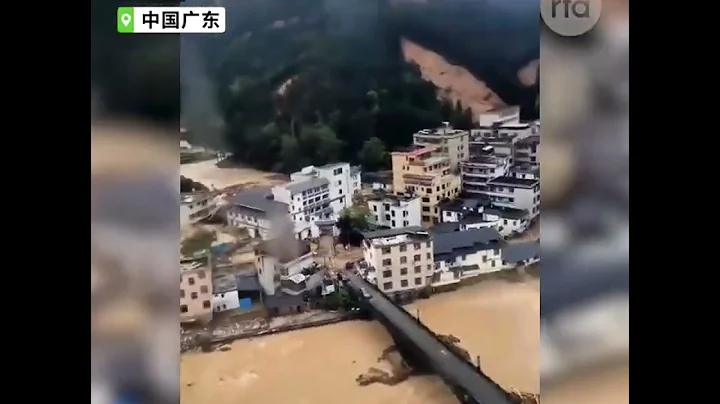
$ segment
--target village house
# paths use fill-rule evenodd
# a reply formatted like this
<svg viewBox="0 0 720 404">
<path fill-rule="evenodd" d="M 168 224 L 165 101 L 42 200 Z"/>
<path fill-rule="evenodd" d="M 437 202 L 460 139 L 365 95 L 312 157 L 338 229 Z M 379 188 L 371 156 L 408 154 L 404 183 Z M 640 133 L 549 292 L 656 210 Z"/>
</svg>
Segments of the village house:
<svg viewBox="0 0 720 404">
<path fill-rule="evenodd" d="M 449 122 L 443 122 L 443 125 L 439 128 L 420 130 L 413 135 L 413 144 L 417 146 L 424 146 L 435 145 L 439 146 L 438 153 L 449 158 L 450 162 L 450 166 L 453 171 L 456 171 L 460 162 L 466 160 L 469 156 L 469 132 L 464 130 L 454 129 L 451 127 Z"/>
<path fill-rule="evenodd" d="M 437 225 L 431 229 L 436 232 L 459 231 L 481 228 L 492 228 L 499 232 L 502 237 L 506 237 L 526 231 L 529 226 L 529 212 L 525 210 L 499 206 L 493 206 L 488 197 L 484 199 L 460 199 L 446 202 L 440 205 L 443 223 L 457 223 L 458 227 Z"/>
<path fill-rule="evenodd" d="M 515 268 L 521 266 L 529 266 L 538 263 L 540 260 L 540 245 L 539 241 L 530 241 L 526 242 L 516 243 L 509 244 L 502 249 L 502 263 L 504 268 Z"/>
<path fill-rule="evenodd" d="M 414 146 L 404 151 L 392 152 L 393 189 L 396 194 L 415 194 L 421 197 L 421 218 L 423 226 L 428 227 L 439 222 L 439 211 L 437 207 L 441 200 L 454 198 L 458 196 L 461 190 L 460 177 L 452 173 L 449 157 L 438 154 L 439 145 L 431 145 L 422 147 Z"/>
<path fill-rule="evenodd" d="M 362 166 L 350 166 L 350 177 L 351 187 L 350 191 L 352 195 L 353 194 L 361 191 L 362 187 Z"/>
<path fill-rule="evenodd" d="M 362 184 L 363 188 L 373 191 L 384 191 L 389 193 L 393 192 L 393 176 L 392 171 L 388 171 L 372 172 L 367 172 L 362 174 Z"/>
<path fill-rule="evenodd" d="M 395 229 L 414 226 L 422 226 L 420 197 L 412 195 L 396 195 L 377 191 L 367 198 L 368 207 L 372 216 L 371 219 L 376 225 L 389 228 Z"/>
<path fill-rule="evenodd" d="M 213 286 L 212 282 L 213 264 L 211 254 L 201 254 L 195 257 L 182 259 L 180 262 L 180 314 L 181 322 L 209 322 L 212 318 L 212 300 Z"/>
<path fill-rule="evenodd" d="M 240 299 L 238 293 L 238 288 L 236 276 L 230 273 L 215 273 L 212 278 L 213 292 L 211 302 L 213 312 L 220 312 L 238 309 L 240 306 Z"/>
<path fill-rule="evenodd" d="M 266 295 L 273 295 L 277 293 L 281 285 L 281 281 L 289 279 L 297 274 L 301 274 L 304 269 L 311 267 L 315 265 L 315 255 L 311 250 L 309 243 L 293 239 L 274 239 L 260 243 L 256 248 L 256 266 L 258 274 L 258 280 L 262 287 Z"/>
<path fill-rule="evenodd" d="M 387 294 L 394 294 L 399 298 L 429 285 L 433 274 L 433 242 L 432 235 L 420 227 L 407 227 L 407 228 L 383 230 L 363 233 L 363 256 L 374 275 L 368 279 L 374 280 L 380 290 Z"/>
<path fill-rule="evenodd" d="M 520 140 L 515 143 L 514 159 L 516 164 L 524 164 L 539 165 L 539 155 L 540 135 L 534 135 Z"/>
<path fill-rule="evenodd" d="M 458 282 L 462 279 L 502 270 L 501 242 L 502 238 L 498 232 L 491 228 L 478 228 L 460 232 L 434 233 L 434 267 L 432 282 L 433 286 L 439 286 Z"/>
<path fill-rule="evenodd" d="M 227 221 L 229 226 L 247 229 L 249 236 L 253 238 L 257 237 L 267 241 L 271 236 L 271 229 L 272 225 L 277 218 L 289 217 L 288 205 L 274 200 L 270 187 L 257 187 L 241 191 L 232 196 L 227 208 Z M 310 225 L 305 226 L 295 226 L 295 233 L 296 238 L 305 238 L 310 236 Z"/>
<path fill-rule="evenodd" d="M 216 213 L 218 208 L 211 193 L 207 192 L 196 192 L 192 193 L 181 193 L 180 218 L 180 225 L 183 227 L 197 223 L 202 220 L 210 217 Z"/>
</svg>

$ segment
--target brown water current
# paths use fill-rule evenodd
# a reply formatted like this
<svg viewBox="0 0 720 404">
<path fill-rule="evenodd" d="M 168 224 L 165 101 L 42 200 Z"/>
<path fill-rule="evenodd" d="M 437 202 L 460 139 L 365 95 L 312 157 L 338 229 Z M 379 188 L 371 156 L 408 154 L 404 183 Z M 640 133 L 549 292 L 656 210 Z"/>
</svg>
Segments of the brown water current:
<svg viewBox="0 0 720 404">
<path fill-rule="evenodd" d="M 395 386 L 378 385 L 358 386 L 354 379 L 372 367 L 390 370 L 388 365 L 377 361 L 383 350 L 394 343 L 379 322 L 354 321 L 249 340 L 234 342 L 231 351 L 187 354 L 181 358 L 181 404 L 231 404 L 261 402 L 265 404 L 315 404 L 319 403 L 374 404 L 454 404 L 458 402 L 437 376 L 414 376 Z M 420 310 L 421 320 L 437 333 L 453 335 L 461 339 L 460 345 L 474 356 L 480 355 L 484 372 L 505 387 L 531 392 L 539 392 L 538 358 L 539 340 L 539 283 L 535 281 L 524 283 L 507 283 L 498 281 L 479 284 L 416 302 L 406 308 L 413 314 Z"/>
</svg>

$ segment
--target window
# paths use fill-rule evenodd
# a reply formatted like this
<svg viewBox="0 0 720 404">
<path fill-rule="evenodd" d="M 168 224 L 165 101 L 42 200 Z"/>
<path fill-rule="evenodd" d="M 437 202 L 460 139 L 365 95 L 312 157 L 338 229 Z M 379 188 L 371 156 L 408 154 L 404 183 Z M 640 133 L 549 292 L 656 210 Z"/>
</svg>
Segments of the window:
<svg viewBox="0 0 720 404">
<path fill-rule="evenodd" d="M 373 205 L 373 211 L 377 212 L 377 205 Z"/>
<path fill-rule="evenodd" d="M 198 278 L 201 279 L 205 279 L 206 277 L 206 273 L 203 271 L 202 271 L 198 273 Z"/>
<path fill-rule="evenodd" d="M 399 247 L 399 251 L 401 252 L 405 252 L 407 250 L 407 246 L 406 245 L 402 245 Z"/>
<path fill-rule="evenodd" d="M 415 266 L 414 269 L 414 273 L 416 273 L 416 274 L 421 272 L 421 266 Z"/>
<path fill-rule="evenodd" d="M 495 267 L 496 265 L 496 260 L 492 260 L 491 263 L 491 267 Z"/>
<path fill-rule="evenodd" d="M 431 258 L 431 253 L 427 252 L 429 253 L 426 253 L 426 259 L 430 260 Z"/>
<path fill-rule="evenodd" d="M 408 280 L 401 280 L 401 287 L 408 287 Z"/>
<path fill-rule="evenodd" d="M 495 255 L 499 255 L 500 253 L 500 249 L 494 249 L 493 252 Z"/>
<path fill-rule="evenodd" d="M 428 207 L 422 207 L 422 211 L 425 212 L 429 212 L 430 210 L 430 208 Z"/>
<path fill-rule="evenodd" d="M 196 292 L 191 292 L 191 299 L 197 299 L 198 297 L 198 293 Z"/>
<path fill-rule="evenodd" d="M 383 285 L 383 289 L 385 290 L 389 290 L 392 289 L 392 282 L 385 282 Z"/>
<path fill-rule="evenodd" d="M 487 256 L 483 256 L 482 258 L 482 262 L 485 263 L 487 262 Z"/>
<path fill-rule="evenodd" d="M 193 285 L 195 284 L 195 280 L 194 277 L 188 277 L 188 283 L 189 285 Z"/>
<path fill-rule="evenodd" d="M 384 270 L 382 274 L 384 278 L 388 278 L 392 277 L 392 271 L 388 270 Z"/>
<path fill-rule="evenodd" d="M 180 308 L 181 313 L 187 313 L 188 311 L 188 306 L 186 305 L 181 305 Z"/>
<path fill-rule="evenodd" d="M 427 270 L 430 271 L 432 270 L 432 265 L 430 264 L 427 265 Z"/>
<path fill-rule="evenodd" d="M 427 249 L 428 248 L 431 248 L 431 243 L 429 240 L 426 244 Z"/>
<path fill-rule="evenodd" d="M 381 251 L 383 255 L 388 254 L 392 253 L 391 252 L 391 248 L 387 247 L 383 247 Z"/>
<path fill-rule="evenodd" d="M 333 175 L 339 175 L 343 173 L 343 169 L 342 168 L 338 168 L 334 170 L 333 171 Z"/>
<path fill-rule="evenodd" d="M 414 243 L 414 250 L 417 250 L 421 249 L 421 244 L 419 243 Z"/>
<path fill-rule="evenodd" d="M 203 293 L 208 293 L 209 291 L 208 286 L 206 285 L 202 285 L 200 288 L 200 292 Z"/>
<path fill-rule="evenodd" d="M 415 285 L 421 285 L 422 283 L 422 278 L 415 278 Z"/>
<path fill-rule="evenodd" d="M 407 275 L 408 271 L 408 269 L 404 267 L 400 269 L 400 275 Z"/>
<path fill-rule="evenodd" d="M 388 266 L 392 265 L 392 260 L 388 258 L 387 259 L 383 259 L 382 261 L 382 265 L 384 266 Z"/>
<path fill-rule="evenodd" d="M 395 220 L 392 220 L 391 223 L 391 227 L 395 228 L 396 227 L 396 223 Z"/>
<path fill-rule="evenodd" d="M 419 262 L 421 260 L 421 256 L 420 254 L 416 254 L 415 256 L 414 254 L 414 262 Z"/>
<path fill-rule="evenodd" d="M 407 261 L 407 257 L 403 256 L 401 257 L 400 258 L 400 262 L 401 264 L 405 264 Z"/>
<path fill-rule="evenodd" d="M 180 292 L 180 298 L 185 298 L 185 290 L 181 289 Z"/>
<path fill-rule="evenodd" d="M 422 202 L 427 203 L 431 202 L 430 201 L 430 198 L 426 197 L 423 197 L 422 200 Z"/>
<path fill-rule="evenodd" d="M 503 222 L 504 225 L 507 225 L 508 224 L 508 220 L 506 219 L 504 219 Z"/>
<path fill-rule="evenodd" d="M 338 180 L 338 181 L 337 185 L 340 186 L 342 185 L 342 180 Z"/>
<path fill-rule="evenodd" d="M 207 308 L 206 309 L 211 307 L 211 304 L 209 300 L 205 300 L 204 302 L 203 300 L 203 308 Z"/>
</svg>

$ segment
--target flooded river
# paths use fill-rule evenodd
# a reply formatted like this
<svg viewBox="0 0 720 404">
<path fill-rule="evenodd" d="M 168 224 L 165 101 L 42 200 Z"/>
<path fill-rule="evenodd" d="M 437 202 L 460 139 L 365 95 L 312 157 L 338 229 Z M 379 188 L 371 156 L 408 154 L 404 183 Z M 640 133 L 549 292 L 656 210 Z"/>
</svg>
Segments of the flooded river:
<svg viewBox="0 0 720 404">
<path fill-rule="evenodd" d="M 375 385 L 360 387 L 354 379 L 371 367 L 388 368 L 377 360 L 383 350 L 393 344 L 391 339 L 380 323 L 356 321 L 235 342 L 230 351 L 188 354 L 181 357 L 181 404 L 232 404 L 261 402 L 265 404 L 307 404 L 341 402 L 349 404 L 447 404 L 458 403 L 439 378 L 434 376 L 413 377 L 395 386 Z M 406 309 L 414 314 L 419 310 L 422 321 L 437 333 L 452 334 L 461 339 L 461 346 L 475 356 L 480 354 L 483 370 L 501 385 L 529 392 L 539 392 L 538 360 L 539 338 L 539 282 L 507 283 L 498 281 L 479 284 L 417 302 Z"/>
</svg>

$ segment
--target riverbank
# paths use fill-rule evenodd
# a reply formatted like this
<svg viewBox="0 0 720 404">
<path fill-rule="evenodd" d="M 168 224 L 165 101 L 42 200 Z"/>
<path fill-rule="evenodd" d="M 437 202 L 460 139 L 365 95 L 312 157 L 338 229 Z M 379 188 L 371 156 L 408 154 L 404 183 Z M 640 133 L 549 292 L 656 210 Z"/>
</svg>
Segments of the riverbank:
<svg viewBox="0 0 720 404">
<path fill-rule="evenodd" d="M 296 315 L 271 318 L 261 318 L 216 326 L 211 330 L 207 329 L 199 331 L 186 331 L 181 339 L 181 353 L 196 352 L 200 350 L 211 351 L 218 346 L 239 340 L 271 335 L 308 328 L 320 327 L 354 319 L 357 317 L 356 313 L 346 312 L 332 312 L 316 311 Z"/>
</svg>

